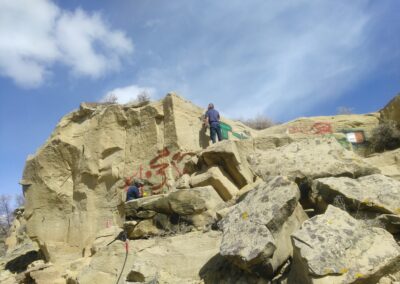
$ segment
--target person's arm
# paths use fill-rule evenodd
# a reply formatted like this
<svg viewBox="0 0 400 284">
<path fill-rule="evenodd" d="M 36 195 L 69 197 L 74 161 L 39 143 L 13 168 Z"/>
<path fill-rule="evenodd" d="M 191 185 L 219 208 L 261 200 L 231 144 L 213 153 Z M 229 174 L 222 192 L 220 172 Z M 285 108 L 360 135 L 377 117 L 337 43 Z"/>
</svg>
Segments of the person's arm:
<svg viewBox="0 0 400 284">
<path fill-rule="evenodd" d="M 140 197 L 143 197 L 144 195 L 144 187 L 142 186 L 140 186 L 139 190 L 140 194 Z"/>
<path fill-rule="evenodd" d="M 204 121 L 203 122 L 205 126 L 208 126 L 209 124 L 209 119 L 208 112 L 206 112 L 204 116 Z"/>
</svg>

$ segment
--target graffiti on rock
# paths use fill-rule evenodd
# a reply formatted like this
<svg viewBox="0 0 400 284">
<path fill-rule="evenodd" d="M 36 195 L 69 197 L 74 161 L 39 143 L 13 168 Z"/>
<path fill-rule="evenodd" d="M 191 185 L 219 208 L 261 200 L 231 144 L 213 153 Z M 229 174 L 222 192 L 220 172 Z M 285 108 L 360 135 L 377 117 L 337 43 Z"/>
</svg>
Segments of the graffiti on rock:
<svg viewBox="0 0 400 284">
<path fill-rule="evenodd" d="M 305 125 L 293 126 L 289 126 L 287 130 L 288 134 L 298 134 L 317 135 L 321 135 L 332 134 L 333 132 L 332 126 L 331 123 L 325 122 L 314 122 L 316 123 Z"/>
<path fill-rule="evenodd" d="M 188 156 L 194 156 L 195 154 L 191 152 L 187 152 L 183 153 L 179 151 L 175 153 L 171 153 L 167 146 L 161 150 L 157 151 L 157 155 L 149 161 L 147 165 L 140 164 L 137 169 L 134 170 L 133 174 L 129 177 L 125 179 L 126 189 L 131 183 L 135 178 L 144 179 L 149 181 L 151 192 L 151 194 L 158 194 L 162 192 L 165 187 L 168 187 L 167 180 L 168 182 L 167 170 L 171 167 L 173 170 L 173 177 L 178 178 L 185 174 L 185 170 L 181 163 L 184 158 Z"/>
</svg>

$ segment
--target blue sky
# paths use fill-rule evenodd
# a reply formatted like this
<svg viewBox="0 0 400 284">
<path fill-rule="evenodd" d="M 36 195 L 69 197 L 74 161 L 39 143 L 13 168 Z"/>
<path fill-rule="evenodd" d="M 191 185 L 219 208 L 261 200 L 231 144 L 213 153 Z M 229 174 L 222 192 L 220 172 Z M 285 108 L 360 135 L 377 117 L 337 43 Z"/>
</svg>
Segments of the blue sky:
<svg viewBox="0 0 400 284">
<path fill-rule="evenodd" d="M 81 101 L 98 101 L 110 93 L 117 94 L 121 103 L 133 98 L 140 92 L 147 89 L 154 100 L 163 97 L 168 91 L 175 91 L 203 107 L 212 101 L 222 113 L 232 118 L 264 114 L 277 121 L 285 121 L 301 116 L 335 114 L 340 106 L 352 107 L 355 113 L 366 113 L 381 109 L 400 89 L 400 0 L 366 1 L 291 0 L 284 1 L 262 0 L 240 1 L 233 0 L 205 1 L 183 0 L 149 0 L 90 1 L 0 0 L 0 194 L 15 194 L 20 192 L 19 182 L 27 155 L 35 152 L 44 142 L 62 116 L 78 107 Z"/>
</svg>

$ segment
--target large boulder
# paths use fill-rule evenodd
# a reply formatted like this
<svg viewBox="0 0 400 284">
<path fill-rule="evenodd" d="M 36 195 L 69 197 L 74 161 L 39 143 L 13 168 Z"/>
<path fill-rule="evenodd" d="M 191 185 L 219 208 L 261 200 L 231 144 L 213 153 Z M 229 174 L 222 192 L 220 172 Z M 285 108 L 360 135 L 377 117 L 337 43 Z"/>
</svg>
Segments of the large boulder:
<svg viewBox="0 0 400 284">
<path fill-rule="evenodd" d="M 236 195 L 238 191 L 237 187 L 226 172 L 217 166 L 213 166 L 206 170 L 208 171 L 195 173 L 191 177 L 190 182 L 191 186 L 196 187 L 209 185 L 213 187 L 218 193 L 221 198 L 225 201 L 232 199 Z"/>
<path fill-rule="evenodd" d="M 329 206 L 325 214 L 316 216 L 304 222 L 300 230 L 296 231 L 292 236 L 294 252 L 291 273 L 288 283 L 313 283 L 317 284 L 348 283 L 377 283 L 382 276 L 400 270 L 400 248 L 391 234 L 384 229 L 364 226 L 364 223 L 352 218 L 349 214 L 334 206 Z"/>
<path fill-rule="evenodd" d="M 21 182 L 26 200 L 24 217 L 26 222 L 28 236 L 48 245 L 50 255 L 58 253 L 60 245 L 64 243 L 72 257 L 80 257 L 82 250 L 95 240 L 97 233 L 109 225 L 122 225 L 125 181 L 129 181 L 133 178 L 147 179 L 145 191 L 150 194 L 157 194 L 171 191 L 176 180 L 185 173 L 184 165 L 196 152 L 206 148 L 209 144 L 209 138 L 202 121 L 204 110 L 181 98 L 175 94 L 170 94 L 160 101 L 137 105 L 99 104 L 82 104 L 79 109 L 63 117 L 50 137 L 34 156 L 28 157 Z M 242 124 L 222 119 L 239 132 L 247 131 L 249 137 L 253 131 Z M 58 247 L 55 252 L 51 247 Z"/>
<path fill-rule="evenodd" d="M 239 188 L 243 187 L 248 184 L 253 182 L 254 176 L 249 167 L 245 156 L 238 149 L 238 147 L 242 147 L 245 145 L 243 142 L 239 142 L 227 140 L 214 144 L 205 150 L 200 153 L 200 156 L 208 167 L 215 166 L 219 166 L 225 170 L 229 175 L 231 179 L 235 184 Z"/>
<path fill-rule="evenodd" d="M 141 240 L 130 241 L 128 247 L 128 253 L 126 253 L 124 243 L 117 241 L 102 249 L 93 256 L 89 265 L 85 266 L 77 276 L 77 283 L 84 284 L 94 283 L 101 284 L 117 283 L 117 279 L 121 273 L 120 283 L 125 283 L 125 281 L 150 280 L 156 279 L 157 283 L 200 283 L 200 272 L 203 266 L 218 253 L 221 237 L 220 232 L 212 231 L 207 233 L 194 232 L 188 234 L 159 239 Z"/>
<path fill-rule="evenodd" d="M 181 189 L 169 194 L 147 197 L 129 201 L 125 203 L 125 214 L 127 218 L 135 220 L 135 224 L 129 223 L 127 229 L 129 238 L 135 239 L 158 235 L 173 233 L 179 233 L 189 231 L 193 228 L 202 229 L 209 227 L 217 220 L 217 211 L 225 207 L 225 203 L 211 185 L 209 186 L 186 189 Z"/>
<path fill-rule="evenodd" d="M 138 217 L 139 212 L 148 211 L 153 211 L 159 213 L 185 215 L 189 215 L 198 214 L 208 210 L 215 211 L 224 206 L 224 202 L 215 190 L 210 186 L 203 187 L 198 187 L 187 189 L 181 189 L 169 194 L 146 197 L 129 201 L 125 203 L 125 211 L 126 217 Z"/>
<path fill-rule="evenodd" d="M 383 174 L 389 177 L 396 179 L 400 181 L 400 149 L 395 149 L 397 150 L 390 151 L 386 151 L 382 153 L 376 153 L 364 159 L 366 162 L 378 168 L 381 172 Z"/>
<path fill-rule="evenodd" d="M 334 137 L 321 137 L 319 138 L 313 138 L 297 141 L 285 146 L 270 150 L 257 152 L 249 156 L 249 162 L 253 170 L 264 179 L 268 179 L 268 177 L 279 175 L 286 176 L 293 180 L 306 180 L 311 181 L 317 178 L 335 176 L 342 176 L 357 177 L 380 172 L 377 168 L 365 162 L 357 155 L 351 151 L 347 150 L 340 145 Z"/>
<path fill-rule="evenodd" d="M 226 257 L 242 269 L 252 273 L 271 278 L 276 271 L 287 259 L 291 255 L 292 251 L 290 240 L 290 234 L 299 228 L 301 224 L 307 217 L 298 202 L 300 195 L 299 190 L 296 184 L 283 177 L 272 178 L 269 183 L 262 183 L 253 190 L 248 193 L 246 197 L 231 210 L 220 222 L 220 226 L 223 232 L 223 236 L 220 249 L 220 254 Z"/>
<path fill-rule="evenodd" d="M 325 210 L 328 204 L 332 204 L 338 196 L 340 196 L 345 207 L 349 210 L 354 212 L 359 211 L 367 211 L 381 213 L 400 215 L 400 181 L 395 180 L 380 174 L 371 175 L 362 177 L 357 179 L 353 179 L 345 177 L 335 177 L 323 178 L 314 180 L 312 188 L 312 198 L 321 211 Z"/>
</svg>

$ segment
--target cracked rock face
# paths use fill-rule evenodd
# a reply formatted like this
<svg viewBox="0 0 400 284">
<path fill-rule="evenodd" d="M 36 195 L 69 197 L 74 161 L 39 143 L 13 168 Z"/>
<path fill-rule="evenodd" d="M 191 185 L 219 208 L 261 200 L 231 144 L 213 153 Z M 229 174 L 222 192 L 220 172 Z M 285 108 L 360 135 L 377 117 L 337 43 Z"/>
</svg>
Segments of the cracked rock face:
<svg viewBox="0 0 400 284">
<path fill-rule="evenodd" d="M 389 177 L 380 174 L 376 174 L 353 179 L 344 177 L 336 178 L 323 178 L 315 180 L 312 187 L 312 198 L 322 210 L 330 203 L 334 202 L 335 198 L 341 197 L 345 207 L 347 209 L 352 211 L 359 210 L 369 211 L 379 213 L 393 214 L 400 215 L 400 182 Z"/>
<path fill-rule="evenodd" d="M 304 222 L 301 228 L 292 235 L 292 239 L 294 251 L 293 262 L 289 281 L 298 281 L 293 283 L 376 283 L 384 275 L 400 268 L 400 248 L 391 234 L 384 230 L 379 228 L 365 227 L 363 223 L 354 219 L 347 213 L 333 206 L 329 206 L 325 214 L 316 216 Z"/>
<path fill-rule="evenodd" d="M 364 161 L 368 162 L 368 163 L 377 167 L 378 167 L 382 174 L 384 174 L 384 175 L 400 181 L 400 149 L 395 149 L 397 150 L 382 152 L 384 153 L 376 153 L 364 159 Z"/>
<path fill-rule="evenodd" d="M 80 257 L 83 249 L 93 242 L 98 232 L 112 225 L 122 225 L 121 212 L 125 200 L 124 181 L 136 178 L 147 179 L 149 191 L 155 194 L 169 190 L 177 179 L 184 173 L 185 160 L 190 158 L 194 152 L 207 147 L 209 143 L 209 137 L 202 124 L 203 109 L 171 93 L 160 101 L 138 106 L 110 104 L 82 104 L 80 109 L 63 117 L 50 137 L 34 156 L 28 158 L 21 183 L 23 187 L 26 200 L 25 216 L 28 236 L 46 244 L 50 258 L 61 250 L 74 251 L 75 257 Z M 245 126 L 226 120 L 230 124 L 239 130 L 247 128 Z"/>
<path fill-rule="evenodd" d="M 291 255 L 290 233 L 299 228 L 301 223 L 307 218 L 298 202 L 300 194 L 296 184 L 283 177 L 276 177 L 268 183 L 262 183 L 253 190 L 249 192 L 245 199 L 238 204 L 221 220 L 220 225 L 223 232 L 223 236 L 219 254 L 228 258 L 241 268 L 268 277 L 272 276 L 275 270 Z"/>
<path fill-rule="evenodd" d="M 249 156 L 249 162 L 253 170 L 265 180 L 270 176 L 280 175 L 289 177 L 291 180 L 302 179 L 306 179 L 311 180 L 317 178 L 335 176 L 347 176 L 356 177 L 380 172 L 378 169 L 365 162 L 353 152 L 345 149 L 337 142 L 335 138 L 326 138 L 320 137 L 301 140 L 278 148 L 256 153 Z"/>
</svg>

